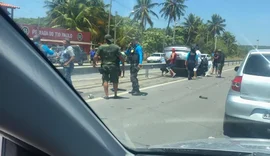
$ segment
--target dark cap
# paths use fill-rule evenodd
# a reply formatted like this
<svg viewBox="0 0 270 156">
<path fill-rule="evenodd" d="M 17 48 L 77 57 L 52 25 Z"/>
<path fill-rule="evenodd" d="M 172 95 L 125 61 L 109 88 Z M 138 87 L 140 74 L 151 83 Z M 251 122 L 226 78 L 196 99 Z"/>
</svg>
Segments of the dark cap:
<svg viewBox="0 0 270 156">
<path fill-rule="evenodd" d="M 104 39 L 112 43 L 113 41 L 113 39 L 111 35 L 107 34 L 107 36 L 106 34 L 104 38 L 106 38 Z"/>
<path fill-rule="evenodd" d="M 35 35 L 33 38 L 33 42 L 40 42 L 41 38 L 40 35 Z"/>
</svg>

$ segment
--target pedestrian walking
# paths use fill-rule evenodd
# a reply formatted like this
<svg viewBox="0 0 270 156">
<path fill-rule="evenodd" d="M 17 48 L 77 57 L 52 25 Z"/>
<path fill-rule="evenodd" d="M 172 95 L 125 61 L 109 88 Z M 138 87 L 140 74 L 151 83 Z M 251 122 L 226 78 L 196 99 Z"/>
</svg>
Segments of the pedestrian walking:
<svg viewBox="0 0 270 156">
<path fill-rule="evenodd" d="M 127 51 L 126 50 L 126 55 L 127 55 L 130 62 L 130 79 L 132 83 L 132 89 L 129 93 L 133 95 L 141 95 L 141 93 L 139 89 L 139 84 L 137 76 L 139 71 L 140 70 L 142 66 L 143 56 L 143 50 L 141 46 L 136 38 L 133 38 L 132 42 L 131 42 Z"/>
<path fill-rule="evenodd" d="M 64 74 L 64 76 L 68 82 L 72 85 L 72 82 L 71 77 L 74 67 L 74 61 L 75 57 L 74 50 L 70 43 L 70 40 L 69 39 L 65 39 L 63 42 L 65 49 L 61 54 L 60 57 L 60 62 L 63 68 Z"/>
<path fill-rule="evenodd" d="M 124 59 L 123 59 L 120 51 L 120 47 L 116 46 L 118 45 L 113 44 L 113 39 L 111 35 L 105 35 L 105 41 L 106 43 L 100 46 L 97 51 L 94 57 L 94 62 L 93 66 L 96 67 L 96 60 L 97 62 L 100 57 L 101 61 L 101 68 L 99 69 L 101 74 L 102 74 L 102 82 L 104 89 L 105 94 L 104 99 L 109 99 L 109 82 L 112 82 L 113 84 L 114 94 L 114 98 L 118 98 L 117 93 L 118 89 L 119 77 L 120 65 L 120 61 L 124 63 Z"/>
<path fill-rule="evenodd" d="M 196 48 L 197 47 L 193 46 L 192 45 L 191 50 L 187 55 L 187 57 L 185 63 L 188 73 L 188 80 L 191 80 L 192 78 L 192 74 L 195 67 L 197 63 L 198 59 L 198 57 L 196 53 Z"/>
<path fill-rule="evenodd" d="M 196 55 L 198 59 L 197 63 L 194 69 L 193 68 L 194 73 L 194 77 L 196 80 L 197 76 L 197 70 L 198 70 L 200 66 L 202 61 L 201 57 L 201 53 L 199 49 L 199 47 L 200 46 L 196 45 Z"/>
<path fill-rule="evenodd" d="M 225 59 L 225 54 L 220 50 L 222 49 L 218 49 L 217 62 L 218 75 L 216 76 L 219 78 L 221 78 L 222 70 L 224 65 Z"/>
<path fill-rule="evenodd" d="M 167 67 L 167 70 L 170 71 L 171 77 L 175 77 L 176 75 L 176 73 L 171 69 L 175 66 L 176 60 L 177 56 L 176 58 L 176 52 L 175 48 L 172 48 L 172 53 L 170 57 L 167 61 L 169 61 L 169 63 Z"/>
</svg>

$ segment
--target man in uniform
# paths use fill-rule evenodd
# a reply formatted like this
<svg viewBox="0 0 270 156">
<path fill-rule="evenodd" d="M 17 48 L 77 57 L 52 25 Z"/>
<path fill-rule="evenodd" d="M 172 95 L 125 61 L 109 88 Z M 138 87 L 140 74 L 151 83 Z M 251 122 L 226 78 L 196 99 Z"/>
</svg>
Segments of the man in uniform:
<svg viewBox="0 0 270 156">
<path fill-rule="evenodd" d="M 119 67 L 120 60 L 123 64 L 124 60 L 121 54 L 120 49 L 121 48 L 114 44 L 113 45 L 113 40 L 111 36 L 112 35 L 105 35 L 105 40 L 106 44 L 100 46 L 97 51 L 94 57 L 94 62 L 93 66 L 96 67 L 96 61 L 98 61 L 99 56 L 101 60 L 101 64 L 100 73 L 102 74 L 102 78 L 104 90 L 105 94 L 104 99 L 109 99 L 109 85 L 108 83 L 109 81 L 113 83 L 114 94 L 114 98 L 118 98 L 117 94 L 118 88 L 120 65 Z"/>
<path fill-rule="evenodd" d="M 126 55 L 128 56 L 130 63 L 130 79 L 132 83 L 132 91 L 129 92 L 130 94 L 135 95 L 141 95 L 141 93 L 139 89 L 139 84 L 137 76 L 139 71 L 142 66 L 143 56 L 143 50 L 141 46 L 140 44 L 139 46 L 138 40 L 135 38 L 133 38 L 132 42 L 131 42 L 127 51 L 126 50 Z"/>
</svg>

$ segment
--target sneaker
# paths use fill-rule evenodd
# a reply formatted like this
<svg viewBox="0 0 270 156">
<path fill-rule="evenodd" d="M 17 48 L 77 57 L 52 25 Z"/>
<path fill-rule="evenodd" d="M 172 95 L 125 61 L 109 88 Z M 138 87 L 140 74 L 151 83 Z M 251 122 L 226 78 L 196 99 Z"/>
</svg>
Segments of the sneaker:
<svg viewBox="0 0 270 156">
<path fill-rule="evenodd" d="M 141 92 L 140 91 L 136 91 L 133 93 L 131 94 L 136 96 L 137 95 L 141 95 Z"/>
<path fill-rule="evenodd" d="M 131 94 L 132 94 L 136 91 L 133 90 L 128 93 Z"/>
<path fill-rule="evenodd" d="M 107 96 L 102 97 L 107 100 L 110 98 Z"/>
<path fill-rule="evenodd" d="M 173 79 L 176 75 L 176 74 L 175 72 L 172 77 Z"/>
</svg>

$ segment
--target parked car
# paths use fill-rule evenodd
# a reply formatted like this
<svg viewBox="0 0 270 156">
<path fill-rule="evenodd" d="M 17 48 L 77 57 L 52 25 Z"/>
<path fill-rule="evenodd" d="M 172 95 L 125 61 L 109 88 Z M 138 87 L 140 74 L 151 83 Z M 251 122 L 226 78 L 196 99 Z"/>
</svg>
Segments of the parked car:
<svg viewBox="0 0 270 156">
<path fill-rule="evenodd" d="M 74 49 L 75 57 L 75 61 L 73 62 L 78 63 L 79 66 L 82 66 L 85 60 L 86 62 L 87 60 L 87 54 L 81 49 L 79 45 L 72 45 L 73 49 Z"/>
<path fill-rule="evenodd" d="M 209 62 L 211 60 L 211 56 L 208 54 L 201 54 L 201 57 L 204 58 L 206 57 Z"/>
<path fill-rule="evenodd" d="M 236 135 L 240 132 L 242 134 L 251 135 L 249 132 L 252 132 L 252 136 L 267 134 L 266 136 L 269 136 L 270 112 L 270 49 L 266 49 L 262 50 L 254 50 L 250 51 L 240 66 L 235 67 L 236 75 L 232 82 L 232 84 L 227 96 L 225 107 L 225 115 L 223 125 L 224 134 L 229 136 Z"/>
<path fill-rule="evenodd" d="M 164 62 L 165 58 L 165 53 L 154 53 L 150 55 L 147 59 L 147 63 L 160 63 Z"/>
</svg>

